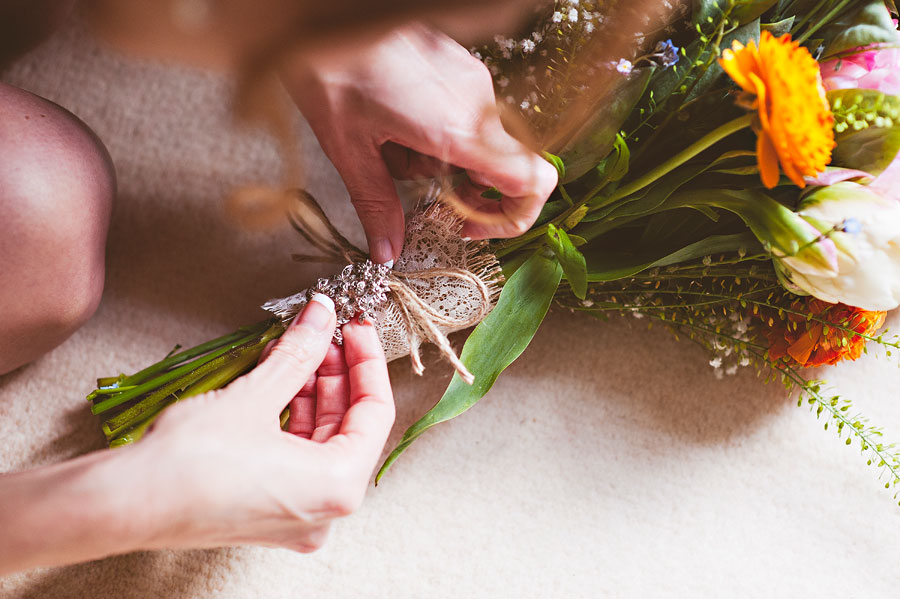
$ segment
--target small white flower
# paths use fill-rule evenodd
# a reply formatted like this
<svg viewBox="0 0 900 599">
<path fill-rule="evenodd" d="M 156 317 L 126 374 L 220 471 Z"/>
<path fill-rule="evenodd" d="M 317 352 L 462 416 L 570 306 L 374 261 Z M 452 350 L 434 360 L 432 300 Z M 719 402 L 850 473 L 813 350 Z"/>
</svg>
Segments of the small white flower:
<svg viewBox="0 0 900 599">
<path fill-rule="evenodd" d="M 719 357 L 715 357 L 709 361 L 709 365 L 715 369 L 717 369 L 721 368 L 722 364 L 722 359 Z"/>
<path fill-rule="evenodd" d="M 749 357 L 742 357 L 738 364 L 742 367 L 745 367 L 750 365 L 750 361 Z"/>
<path fill-rule="evenodd" d="M 738 367 L 736 364 L 735 364 L 728 366 L 725 370 L 725 374 L 731 376 L 735 375 L 737 373 Z"/>
<path fill-rule="evenodd" d="M 593 300 L 589 299 L 585 299 L 581 301 L 581 305 L 588 308 L 592 307 L 594 304 Z"/>
<path fill-rule="evenodd" d="M 497 85 L 501 88 L 505 88 L 509 85 L 509 81 L 510 82 L 508 78 L 504 76 L 497 81 Z"/>
<path fill-rule="evenodd" d="M 521 48 L 524 53 L 530 53 L 534 51 L 535 47 L 535 42 L 529 39 L 521 41 Z"/>
<path fill-rule="evenodd" d="M 552 16 L 551 19 L 553 23 L 558 23 L 562 22 L 563 18 L 563 14 L 559 11 L 555 11 Z"/>
<path fill-rule="evenodd" d="M 523 100 L 519 106 L 521 110 L 527 110 L 531 105 L 529 101 L 527 100 Z"/>
<path fill-rule="evenodd" d="M 476 59 L 481 60 L 483 59 L 483 57 L 481 53 L 477 51 L 474 51 L 472 54 Z"/>
<path fill-rule="evenodd" d="M 585 21 L 591 21 L 592 19 L 592 13 L 586 10 L 582 12 L 582 19 Z"/>
<path fill-rule="evenodd" d="M 543 35 L 539 32 L 536 31 L 531 34 L 532 39 L 537 43 L 540 43 L 543 39 Z"/>
<path fill-rule="evenodd" d="M 505 97 L 505 101 L 508 103 L 513 104 L 515 101 L 514 97 L 510 95 L 509 95 Z"/>
<path fill-rule="evenodd" d="M 573 7 L 568 12 L 567 17 L 568 21 L 573 22 L 577 22 L 579 17 L 578 11 L 577 9 Z"/>
<path fill-rule="evenodd" d="M 642 312 L 638 311 L 633 311 L 632 314 L 633 317 L 637 319 L 641 319 L 645 316 Z"/>
<path fill-rule="evenodd" d="M 631 73 L 633 69 L 633 64 L 629 60 L 622 58 L 615 65 L 616 70 L 620 73 L 627 75 Z"/>
<path fill-rule="evenodd" d="M 594 30 L 594 24 L 589 21 L 585 23 L 584 27 L 584 31 L 587 33 L 592 33 Z"/>
<path fill-rule="evenodd" d="M 489 70 L 493 76 L 495 76 L 499 75 L 500 71 L 499 67 L 496 65 L 494 65 L 493 64 L 489 66 Z"/>
<path fill-rule="evenodd" d="M 568 3 L 572 6 L 579 6 L 580 2 L 580 0 L 568 0 Z"/>
</svg>

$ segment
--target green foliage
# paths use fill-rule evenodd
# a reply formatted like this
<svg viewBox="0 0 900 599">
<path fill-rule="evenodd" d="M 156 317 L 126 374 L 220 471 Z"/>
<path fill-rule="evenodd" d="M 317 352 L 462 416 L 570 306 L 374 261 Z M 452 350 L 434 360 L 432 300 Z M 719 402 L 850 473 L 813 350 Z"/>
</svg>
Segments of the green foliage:
<svg viewBox="0 0 900 599">
<path fill-rule="evenodd" d="M 488 199 L 495 200 L 499 200 L 503 198 L 502 193 L 495 187 L 491 187 L 480 193 L 481 197 Z"/>
<path fill-rule="evenodd" d="M 564 180 L 566 176 L 566 169 L 565 165 L 563 161 L 560 157 L 545 151 L 542 154 L 545 159 L 553 165 L 556 169 L 558 173 L 559 180 Z"/>
<path fill-rule="evenodd" d="M 745 45 L 752 41 L 758 44 L 761 30 L 759 19 L 754 19 L 723 35 L 721 41 L 716 44 L 713 49 L 717 56 L 721 54 L 722 50 L 731 48 L 735 40 Z M 713 60 L 686 99 L 689 101 L 705 93 L 722 82 L 725 74 L 718 62 L 718 60 Z"/>
<path fill-rule="evenodd" d="M 595 107 L 592 117 L 587 118 L 583 126 L 572 136 L 572 140 L 559 152 L 566 166 L 564 175 L 559 178 L 562 183 L 574 181 L 598 165 L 614 148 L 619 150 L 619 129 L 631 113 L 642 96 L 655 69 L 654 66 L 637 70 L 623 81 L 616 92 L 610 95 L 611 99 L 604 105 Z"/>
<path fill-rule="evenodd" d="M 635 252 L 613 252 L 597 249 L 586 254 L 588 280 L 592 282 L 612 281 L 631 277 L 648 270 L 697 259 L 714 253 L 735 252 L 754 252 L 762 249 L 751 233 L 741 233 L 729 235 L 713 235 L 674 250 L 663 247 L 651 248 Z"/>
<path fill-rule="evenodd" d="M 563 270 L 566 279 L 577 297 L 584 299 L 587 289 L 587 274 L 585 258 L 577 248 L 564 230 L 550 224 L 546 236 L 549 246 L 556 256 Z"/>
<path fill-rule="evenodd" d="M 790 17 L 777 22 L 760 24 L 761 31 L 767 31 L 775 37 L 780 37 L 790 32 L 795 21 L 795 16 Z"/>
<path fill-rule="evenodd" d="M 376 477 L 376 483 L 407 447 L 429 428 L 458 416 L 473 406 L 488 392 L 499 375 L 525 350 L 542 322 L 560 282 L 563 272 L 558 262 L 539 253 L 535 253 L 511 275 L 504 285 L 496 307 L 474 330 L 465 343 L 460 358 L 476 378 L 472 385 L 467 384 L 456 374 L 442 397 L 434 407 L 406 431 L 398 446 L 389 455 Z"/>
<path fill-rule="evenodd" d="M 862 170 L 877 175 L 889 166 L 900 150 L 900 97 L 887 95 L 875 90 L 855 89 L 833 90 L 826 94 L 835 118 L 835 140 L 837 144 L 833 152 L 832 165 Z"/>
<path fill-rule="evenodd" d="M 883 0 L 858 0 L 852 3 L 852 8 L 836 18 L 820 31 L 825 41 L 825 48 L 822 58 L 829 58 L 858 47 L 878 43 L 897 43 L 897 31 L 892 22 Z"/>
</svg>

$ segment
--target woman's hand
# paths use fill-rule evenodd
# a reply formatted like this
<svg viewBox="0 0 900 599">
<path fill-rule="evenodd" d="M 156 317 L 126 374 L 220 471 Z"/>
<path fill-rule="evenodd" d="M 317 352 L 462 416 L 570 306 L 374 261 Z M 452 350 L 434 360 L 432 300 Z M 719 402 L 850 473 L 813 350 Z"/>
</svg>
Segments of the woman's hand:
<svg viewBox="0 0 900 599">
<path fill-rule="evenodd" d="M 556 169 L 511 136 L 503 129 L 495 102 L 491 77 L 486 67 L 452 39 L 418 24 L 396 30 L 372 45 L 339 55 L 325 53 L 300 56 L 284 69 L 285 84 L 344 181 L 364 227 L 374 262 L 385 262 L 399 256 L 404 238 L 404 216 L 392 180 L 433 176 L 446 171 L 445 164 L 466 171 L 469 181 L 455 191 L 465 202 L 494 217 L 489 224 L 469 221 L 462 232 L 472 238 L 509 237 L 523 233 L 532 225 L 557 182 Z M 500 203 L 480 197 L 487 187 L 495 187 L 504 195 Z"/>
<path fill-rule="evenodd" d="M 374 326 L 353 322 L 343 326 L 344 346 L 330 343 L 336 320 L 329 298 L 318 295 L 325 300 L 310 303 L 255 370 L 225 388 L 173 406 L 163 414 L 141 446 L 149 461 L 147 471 L 156 472 L 154 486 L 173 488 L 185 499 L 169 498 L 163 501 L 179 506 L 168 514 L 161 545 L 190 547 L 245 543 L 280 546 L 308 552 L 322 546 L 333 519 L 350 514 L 360 505 L 394 419 L 394 405 L 385 358 Z M 291 412 L 287 433 L 279 429 L 279 413 L 289 403 Z"/>
<path fill-rule="evenodd" d="M 374 326 L 354 322 L 343 326 L 344 347 L 330 344 L 335 324 L 333 304 L 326 298 L 311 302 L 257 368 L 224 389 L 179 402 L 165 411 L 140 443 L 115 450 L 98 452 L 64 463 L 0 477 L 0 573 L 44 565 L 60 565 L 140 549 L 209 547 L 249 543 L 310 551 L 322 546 L 332 520 L 352 513 L 360 504 L 393 422 L 394 406 L 384 355 Z M 279 413 L 290 403 L 289 432 L 280 429 Z"/>
</svg>

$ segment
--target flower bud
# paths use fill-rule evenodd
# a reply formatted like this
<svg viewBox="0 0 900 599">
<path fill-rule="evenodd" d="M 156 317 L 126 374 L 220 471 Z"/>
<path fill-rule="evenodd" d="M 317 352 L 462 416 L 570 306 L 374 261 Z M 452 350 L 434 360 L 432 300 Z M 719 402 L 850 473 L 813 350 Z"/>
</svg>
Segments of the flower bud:
<svg viewBox="0 0 900 599">
<path fill-rule="evenodd" d="M 817 298 L 830 303 L 842 303 L 868 310 L 889 310 L 900 306 L 900 202 L 881 196 L 865 186 L 849 182 L 843 182 L 816 189 L 801 202 L 798 214 L 832 242 L 836 250 L 837 273 L 814 273 L 791 257 L 782 259 L 782 265 L 791 272 L 785 273 L 791 283 Z"/>
</svg>

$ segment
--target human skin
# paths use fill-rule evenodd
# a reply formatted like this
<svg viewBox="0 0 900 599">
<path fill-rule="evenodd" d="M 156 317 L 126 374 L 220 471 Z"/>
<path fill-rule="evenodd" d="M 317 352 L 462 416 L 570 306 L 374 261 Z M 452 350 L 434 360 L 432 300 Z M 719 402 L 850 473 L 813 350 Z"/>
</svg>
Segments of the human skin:
<svg viewBox="0 0 900 599">
<path fill-rule="evenodd" d="M 111 161 L 103 145 L 83 123 L 63 108 L 28 92 L 0 83 L 0 190 L 0 255 L 3 263 L 0 269 L 0 305 L 4 314 L 0 321 L 0 375 L 38 357 L 62 342 L 90 318 L 99 303 L 103 287 L 106 236 L 115 189 L 115 176 Z"/>
<path fill-rule="evenodd" d="M 254 371 L 220 391 L 189 399 L 168 408 L 140 444 L 110 452 L 99 452 L 60 464 L 0 477 L 0 572 L 71 563 L 139 549 L 209 547 L 240 543 L 272 545 L 307 551 L 321 546 L 331 521 L 358 508 L 393 421 L 393 403 L 383 355 L 372 325 L 346 324 L 344 352 L 330 347 L 333 312 L 326 327 L 301 324 L 321 307 L 313 303 Z M 557 180 L 553 168 L 507 134 L 500 123 L 487 70 L 450 39 L 418 24 L 387 35 L 383 26 L 353 39 L 354 60 L 342 55 L 327 61 L 308 47 L 283 46 L 273 63 L 295 97 L 306 84 L 328 105 L 306 108 L 313 126 L 349 187 L 378 263 L 397 257 L 402 245 L 402 212 L 385 171 L 404 178 L 449 170 L 468 172 L 469 183 L 459 193 L 500 220 L 471 223 L 466 233 L 474 237 L 513 235 L 530 225 Z M 10 257 L 0 274 L 0 307 L 13 306 L 0 329 L 0 374 L 37 356 L 65 338 L 94 312 L 102 289 L 104 245 L 114 187 L 111 164 L 102 145 L 74 116 L 33 95 L 5 86 L 0 97 L 0 155 L 15 157 L 0 166 L 0 220 Z M 266 29 L 238 19 L 230 25 L 249 32 L 247 38 L 206 37 L 202 30 L 191 33 L 192 44 L 165 43 L 165 31 L 175 26 L 163 19 L 161 31 L 140 19 L 99 22 L 109 40 L 149 54 L 154 49 L 123 33 L 136 25 L 153 34 L 172 59 L 200 50 L 203 58 L 238 70 L 260 55 L 259 40 L 268 38 Z M 506 195 L 499 204 L 485 202 L 477 192 L 493 185 Z M 278 429 L 278 413 L 290 401 L 292 418 L 288 433 Z M 341 160 L 340 152 L 361 151 L 362 163 Z M 30 269 L 50 268 L 26 287 Z M 158 3 L 122 1 L 118 6 L 158 7 Z M 396 103 L 407 102 L 415 111 L 405 118 Z M 362 174 L 379 174 L 368 192 Z M 62 317 L 38 309 L 64 308 Z M 353 131 L 359 135 L 360 148 L 353 147 Z M 384 70 L 391 76 L 373 86 Z M 36 113 L 43 129 L 31 122 Z M 51 259 L 39 250 L 56 251 Z"/>
<path fill-rule="evenodd" d="M 336 319 L 328 298 L 310 303 L 256 369 L 225 388 L 177 403 L 165 411 L 140 443 L 119 449 L 95 452 L 60 464 L 0 476 L 0 574 L 41 566 L 61 565 L 135 550 L 212 547 L 239 544 L 260 544 L 310 552 L 323 545 L 332 522 L 355 511 L 361 503 L 394 419 L 394 405 L 385 359 L 374 326 L 355 322 L 343 326 L 343 348 L 330 344 Z M 289 403 L 292 415 L 287 432 L 279 427 L 279 413 Z"/>
</svg>

